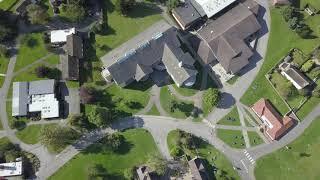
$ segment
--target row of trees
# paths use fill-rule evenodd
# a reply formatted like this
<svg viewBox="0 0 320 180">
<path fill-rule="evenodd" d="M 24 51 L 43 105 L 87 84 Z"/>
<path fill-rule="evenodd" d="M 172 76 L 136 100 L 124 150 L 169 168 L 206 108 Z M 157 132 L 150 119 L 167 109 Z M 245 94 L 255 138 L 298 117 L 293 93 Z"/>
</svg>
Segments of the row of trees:
<svg viewBox="0 0 320 180">
<path fill-rule="evenodd" d="M 13 14 L 7 11 L 2 11 L 4 10 L 0 9 L 0 43 L 4 43 L 4 42 L 12 40 L 16 37 L 17 33 L 16 18 Z"/>
<path fill-rule="evenodd" d="M 58 79 L 59 79 L 61 75 L 61 71 L 59 69 L 55 68 L 51 68 L 44 65 L 41 65 L 36 68 L 35 69 L 34 71 L 37 76 L 37 77 L 41 78 Z"/>
<path fill-rule="evenodd" d="M 289 28 L 297 33 L 300 37 L 304 38 L 308 38 L 311 35 L 312 31 L 308 25 L 304 22 L 303 16 L 297 9 L 292 6 L 287 6 L 282 10 L 282 14 L 284 19 L 288 24 Z"/>
<path fill-rule="evenodd" d="M 134 1 L 136 0 L 116 0 L 115 5 L 115 11 L 124 16 L 128 15 L 128 14 L 130 11 L 134 6 L 136 2 Z"/>
</svg>

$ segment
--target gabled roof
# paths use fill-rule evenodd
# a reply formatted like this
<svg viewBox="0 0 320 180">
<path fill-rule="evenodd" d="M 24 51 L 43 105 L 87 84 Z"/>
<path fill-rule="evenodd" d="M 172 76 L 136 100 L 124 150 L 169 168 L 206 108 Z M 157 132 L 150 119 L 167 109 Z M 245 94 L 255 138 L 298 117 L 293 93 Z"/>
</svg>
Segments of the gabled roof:
<svg viewBox="0 0 320 180">
<path fill-rule="evenodd" d="M 279 66 L 282 70 L 288 77 L 302 88 L 303 88 L 309 85 L 309 79 L 301 72 L 289 63 L 283 62 L 285 63 L 280 64 Z M 298 86 L 297 88 L 299 89 Z"/>
<path fill-rule="evenodd" d="M 62 72 L 62 77 L 63 79 L 72 80 L 78 80 L 79 78 L 79 59 L 76 57 L 68 55 L 64 55 L 60 56 L 60 57 Z"/>
<path fill-rule="evenodd" d="M 173 16 L 182 28 L 185 29 L 192 24 L 201 18 L 201 16 L 194 6 L 192 5 L 191 0 L 185 0 L 185 2 L 180 5 L 172 10 L 172 14 Z"/>
<path fill-rule="evenodd" d="M 195 157 L 195 158 L 189 161 L 188 162 L 189 166 L 191 170 L 192 175 L 194 180 L 207 180 L 209 179 L 204 165 L 202 161 L 199 157 Z"/>
<path fill-rule="evenodd" d="M 49 79 L 47 80 L 43 80 L 33 81 L 29 82 L 29 95 L 47 94 L 53 94 L 55 91 L 55 80 L 53 79 Z"/>
<path fill-rule="evenodd" d="M 83 45 L 81 37 L 78 36 L 74 34 L 72 34 L 67 36 L 67 42 L 66 46 L 67 50 L 67 54 L 70 56 L 74 56 L 80 59 L 83 58 Z"/>
<path fill-rule="evenodd" d="M 203 45 L 200 45 L 198 51 L 199 56 L 203 59 L 204 62 L 208 62 L 207 59 L 212 58 L 211 52 L 215 56 L 220 63 L 227 72 L 237 73 L 241 69 L 248 64 L 248 60 L 253 54 L 252 50 L 248 46 L 245 41 L 246 38 L 258 31 L 261 27 L 254 14 L 250 9 L 250 7 L 247 7 L 240 3 L 234 7 L 221 16 L 214 20 L 209 19 L 206 24 L 202 29 L 198 31 L 198 34 L 202 40 Z M 251 3 L 253 7 L 254 3 Z"/>
<path fill-rule="evenodd" d="M 29 98 L 28 97 L 28 82 L 13 82 L 13 86 L 12 105 L 12 116 L 26 116 L 27 114 L 27 106 Z"/>
<path fill-rule="evenodd" d="M 267 120 L 269 124 L 270 123 L 267 127 L 267 132 L 268 134 L 273 140 L 278 138 L 279 137 L 288 129 L 293 125 L 293 121 L 290 117 L 286 116 L 283 119 L 281 116 L 274 108 L 270 103 L 269 101 L 263 98 L 258 101 L 252 106 L 253 111 L 262 119 Z"/>
</svg>

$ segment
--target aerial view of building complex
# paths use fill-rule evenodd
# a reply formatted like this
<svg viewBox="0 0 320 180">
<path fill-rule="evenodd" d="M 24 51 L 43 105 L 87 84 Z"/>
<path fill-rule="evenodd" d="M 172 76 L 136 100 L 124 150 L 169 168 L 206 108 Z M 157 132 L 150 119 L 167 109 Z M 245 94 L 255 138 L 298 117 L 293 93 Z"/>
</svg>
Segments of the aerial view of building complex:
<svg viewBox="0 0 320 180">
<path fill-rule="evenodd" d="M 71 180 L 239 180 L 319 180 L 320 174 L 317 170 L 320 160 L 320 0 L 98 0 L 0 0 L 0 179 Z"/>
</svg>

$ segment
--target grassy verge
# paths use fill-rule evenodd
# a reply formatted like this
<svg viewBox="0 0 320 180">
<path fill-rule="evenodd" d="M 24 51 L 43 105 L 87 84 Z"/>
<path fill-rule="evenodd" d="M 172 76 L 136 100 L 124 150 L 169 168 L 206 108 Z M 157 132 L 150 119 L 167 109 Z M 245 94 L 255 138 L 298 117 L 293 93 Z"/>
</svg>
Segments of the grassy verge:
<svg viewBox="0 0 320 180">
<path fill-rule="evenodd" d="M 148 155 L 153 154 L 159 153 L 157 149 L 156 145 L 150 133 L 145 130 L 139 129 L 132 129 L 120 133 L 125 137 L 126 143 L 121 147 L 121 151 L 118 153 L 113 152 L 105 148 L 103 144 L 94 144 L 92 145 L 76 156 L 74 158 L 61 168 L 51 177 L 48 179 L 54 180 L 71 179 L 84 180 L 88 178 L 88 173 L 87 169 L 90 165 L 95 164 L 101 164 L 113 178 L 109 179 L 124 179 L 124 170 L 131 167 L 145 163 L 148 159 Z"/>
<path fill-rule="evenodd" d="M 107 23 L 108 21 L 108 33 L 104 35 L 96 35 L 96 41 L 97 55 L 99 58 L 114 48 L 120 45 L 130 39 L 134 36 L 143 31 L 150 26 L 161 19 L 160 10 L 154 4 L 146 2 L 147 3 L 139 3 L 129 12 L 128 16 L 123 16 L 116 12 L 113 7 L 115 6 L 115 0 L 108 1 L 104 0 L 107 8 L 108 8 Z"/>
<path fill-rule="evenodd" d="M 219 138 L 231 147 L 240 149 L 245 148 L 245 143 L 244 138 L 241 131 L 235 130 L 229 130 L 221 129 L 217 129 L 217 134 L 218 138 Z"/>
<path fill-rule="evenodd" d="M 159 116 L 160 114 L 156 106 L 154 104 L 151 109 L 145 114 L 148 115 L 152 115 Z"/>
<path fill-rule="evenodd" d="M 320 173 L 317 169 L 318 165 L 320 161 L 319 146 L 320 142 L 320 130 L 319 132 L 320 124 L 320 118 L 318 117 L 304 132 L 300 137 L 290 144 L 288 145 L 289 149 L 284 147 L 275 152 L 263 157 L 256 162 L 255 175 L 256 179 L 263 180 L 279 179 L 288 180 L 313 179 L 317 179 L 320 177 Z"/>
<path fill-rule="evenodd" d="M 203 141 L 201 141 L 200 148 L 197 149 L 198 153 L 198 155 L 194 152 L 190 151 L 185 151 L 186 155 L 193 157 L 197 155 L 205 159 L 209 164 L 209 165 L 225 171 L 228 178 L 218 176 L 214 176 L 213 170 L 209 169 L 207 169 L 207 173 L 208 171 L 212 178 L 213 179 L 219 180 L 224 179 L 240 179 L 240 178 L 237 173 L 232 167 L 232 165 L 222 153 L 209 144 Z M 176 142 L 178 142 L 178 130 L 174 130 L 169 133 L 167 139 L 168 147 L 171 149 L 176 146 Z"/>
<path fill-rule="evenodd" d="M 12 11 L 14 6 L 15 6 L 15 4 L 20 0 L 2 0 L 0 3 L 0 9 L 5 10 L 7 10 Z"/>
<path fill-rule="evenodd" d="M 17 57 L 17 61 L 15 65 L 15 71 L 17 71 L 22 68 L 28 65 L 45 56 L 48 54 L 48 51 L 46 50 L 44 42 L 42 38 L 42 33 L 28 33 L 30 34 L 23 35 L 20 40 L 21 44 L 19 50 L 18 56 Z"/>
<path fill-rule="evenodd" d="M 178 118 L 186 118 L 190 116 L 191 114 L 192 109 L 193 111 L 194 106 L 192 102 L 186 102 L 182 101 L 177 98 L 172 94 L 167 86 L 163 87 L 162 87 L 160 91 L 160 101 L 161 105 L 168 114 L 173 117 Z M 172 105 L 175 104 L 172 102 L 176 102 L 176 106 Z"/>
<path fill-rule="evenodd" d="M 6 74 L 8 65 L 9 63 L 9 59 L 4 57 L 0 57 L 0 74 Z M 0 87 L 2 87 L 3 82 L 5 79 L 5 77 L 0 76 Z"/>
<path fill-rule="evenodd" d="M 231 111 L 224 117 L 220 120 L 219 120 L 217 124 L 226 125 L 240 126 L 241 125 L 238 112 L 237 107 L 233 107 Z"/>
<path fill-rule="evenodd" d="M 282 114 L 287 113 L 288 109 L 284 103 L 276 93 L 270 86 L 264 76 L 280 59 L 288 53 L 291 48 L 299 48 L 306 54 L 312 51 L 319 43 L 319 38 L 309 39 L 304 39 L 300 38 L 297 34 L 289 29 L 287 23 L 283 19 L 281 12 L 281 8 L 270 8 L 271 18 L 271 28 L 269 37 L 268 48 L 266 56 L 263 64 L 260 71 L 251 85 L 248 90 L 241 99 L 241 103 L 242 102 L 247 105 L 251 105 L 257 101 L 262 97 L 267 98 L 271 101 Z M 309 19 L 320 19 L 316 17 L 310 17 L 312 18 L 307 18 L 306 22 L 312 27 L 316 25 Z M 320 32 L 316 32 L 318 37 Z"/>
<path fill-rule="evenodd" d="M 56 65 L 60 63 L 60 59 L 59 55 L 52 55 L 45 60 L 45 61 L 49 63 L 49 64 Z"/>
<path fill-rule="evenodd" d="M 254 146 L 264 143 L 263 139 L 261 138 L 257 132 L 253 131 L 248 131 L 248 133 L 247 131 L 248 135 L 251 147 L 252 146 Z"/>
<path fill-rule="evenodd" d="M 42 128 L 47 127 L 52 127 L 52 128 L 57 125 L 54 124 L 50 124 L 46 125 L 30 125 L 23 129 L 24 130 L 18 131 L 16 132 L 16 136 L 22 141 L 27 144 L 35 144 L 39 142 L 40 132 Z"/>
</svg>

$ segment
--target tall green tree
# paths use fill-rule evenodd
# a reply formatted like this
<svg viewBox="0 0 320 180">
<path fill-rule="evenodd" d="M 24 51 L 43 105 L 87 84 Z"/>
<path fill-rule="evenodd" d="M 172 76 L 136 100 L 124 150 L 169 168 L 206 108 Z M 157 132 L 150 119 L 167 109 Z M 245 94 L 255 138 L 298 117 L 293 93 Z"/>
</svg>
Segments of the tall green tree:
<svg viewBox="0 0 320 180">
<path fill-rule="evenodd" d="M 31 4 L 27 6 L 27 12 L 29 21 L 33 24 L 47 24 L 49 19 L 49 15 L 45 7 L 44 7 L 40 5 L 35 4 Z"/>
<path fill-rule="evenodd" d="M 89 113 L 88 113 L 87 117 L 89 122 L 97 126 L 98 127 L 104 127 L 110 124 L 112 120 L 111 117 L 111 113 L 109 109 L 104 107 L 97 106 L 93 106 L 93 107 Z"/>
</svg>

